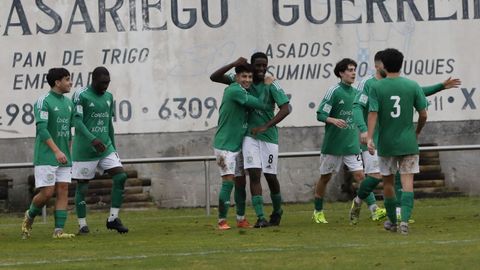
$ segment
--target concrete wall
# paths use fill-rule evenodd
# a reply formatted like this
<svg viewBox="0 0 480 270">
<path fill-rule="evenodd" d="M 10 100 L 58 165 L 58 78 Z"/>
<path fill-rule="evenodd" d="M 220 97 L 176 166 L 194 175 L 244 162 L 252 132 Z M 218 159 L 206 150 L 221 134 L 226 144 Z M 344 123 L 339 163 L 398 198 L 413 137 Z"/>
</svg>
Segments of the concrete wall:
<svg viewBox="0 0 480 270">
<path fill-rule="evenodd" d="M 139 171 L 139 176 L 152 179 L 151 195 L 159 207 L 180 207 L 201 206 L 205 205 L 204 165 L 201 161 L 192 163 L 177 163 L 134 165 L 126 165 L 127 168 L 133 168 Z M 119 135 L 116 140 L 121 158 L 133 158 L 181 156 L 214 155 L 211 146 L 214 129 L 203 132 L 192 132 L 149 134 Z M 279 163 L 279 177 L 281 184 L 283 199 L 287 202 L 306 202 L 313 199 L 313 188 L 318 177 L 319 157 L 313 157 L 309 158 L 297 158 L 281 159 Z M 480 170 L 478 163 L 480 156 L 480 151 L 441 152 L 441 165 L 446 177 L 446 182 L 448 186 L 460 188 L 464 192 L 470 195 L 480 195 L 480 184 L 478 177 Z M 445 145 L 480 144 L 480 121 L 464 121 L 462 122 L 436 122 L 428 123 L 420 139 L 420 143 L 435 143 Z M 320 127 L 307 127 L 305 128 L 281 128 L 280 133 L 280 152 L 293 152 L 319 150 L 324 129 Z M 32 161 L 33 152 L 33 138 L 26 139 L 0 139 L 0 162 L 4 163 Z M 33 172 L 30 168 L 19 170 L 1 170 L 0 174 L 14 179 L 13 189 L 9 194 L 11 207 L 19 210 L 25 208 L 29 202 L 27 187 L 27 176 Z M 327 192 L 327 200 L 348 200 L 348 193 L 342 191 L 344 176 L 343 171 L 330 182 Z M 220 183 L 219 173 L 214 162 L 209 162 L 211 184 L 210 188 L 212 205 L 216 204 Z M 267 183 L 262 179 L 264 188 L 265 201 L 270 202 Z"/>
</svg>

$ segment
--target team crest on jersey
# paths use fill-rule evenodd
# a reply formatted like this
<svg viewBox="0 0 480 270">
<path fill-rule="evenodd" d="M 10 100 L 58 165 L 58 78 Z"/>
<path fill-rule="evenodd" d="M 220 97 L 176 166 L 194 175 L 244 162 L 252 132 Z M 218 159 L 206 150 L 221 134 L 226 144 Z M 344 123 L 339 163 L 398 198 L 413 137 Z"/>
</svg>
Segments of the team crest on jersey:
<svg viewBox="0 0 480 270">
<path fill-rule="evenodd" d="M 368 102 L 368 96 L 364 94 L 361 94 L 360 98 L 359 99 L 360 102 L 365 104 L 366 103 Z"/>
<path fill-rule="evenodd" d="M 83 114 L 83 106 L 81 105 L 77 105 L 76 108 L 78 113 Z"/>
<path fill-rule="evenodd" d="M 40 119 L 47 120 L 48 120 L 48 112 L 44 111 L 41 111 L 40 114 Z"/>
<path fill-rule="evenodd" d="M 89 173 L 89 169 L 87 168 L 83 168 L 80 170 L 80 174 L 84 176 L 88 176 Z"/>
<path fill-rule="evenodd" d="M 332 106 L 328 104 L 325 104 L 323 108 L 323 111 L 327 113 L 331 113 L 330 112 L 332 108 Z"/>
</svg>

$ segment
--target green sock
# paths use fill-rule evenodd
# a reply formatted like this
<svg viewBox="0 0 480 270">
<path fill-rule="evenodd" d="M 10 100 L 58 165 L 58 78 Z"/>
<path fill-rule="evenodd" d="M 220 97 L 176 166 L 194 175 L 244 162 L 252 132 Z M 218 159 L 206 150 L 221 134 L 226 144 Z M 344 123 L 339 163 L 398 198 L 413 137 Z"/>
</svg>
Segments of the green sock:
<svg viewBox="0 0 480 270">
<path fill-rule="evenodd" d="M 402 187 L 400 174 L 398 171 L 395 175 L 395 181 L 394 179 L 395 189 L 395 193 L 397 201 L 396 202 L 396 207 L 401 207 L 402 193 Z"/>
<path fill-rule="evenodd" d="M 401 202 L 401 216 L 402 222 L 407 222 L 407 224 L 411 216 L 414 204 L 414 193 L 412 192 L 403 192 Z"/>
<path fill-rule="evenodd" d="M 222 184 L 219 196 L 219 218 L 224 219 L 227 217 L 229 206 L 230 208 L 230 197 L 234 186 L 234 182 L 232 181 L 222 181 Z"/>
<path fill-rule="evenodd" d="M 323 198 L 319 198 L 315 197 L 314 202 L 316 212 L 317 211 L 322 211 L 323 209 Z"/>
<path fill-rule="evenodd" d="M 281 214 L 283 211 L 281 207 L 282 203 L 282 200 L 281 193 L 276 193 L 278 194 L 272 194 L 270 195 L 272 202 L 273 209 L 273 213 L 276 213 Z"/>
<path fill-rule="evenodd" d="M 33 202 L 32 202 L 28 211 L 28 216 L 32 219 L 34 219 L 36 216 L 41 214 L 42 210 L 42 208 L 40 208 L 34 205 Z"/>
<path fill-rule="evenodd" d="M 126 181 L 128 177 L 126 173 L 122 172 L 122 173 L 115 174 L 112 178 L 113 182 L 112 186 L 111 203 L 111 207 L 114 208 L 120 208 L 122 204 L 123 200 L 125 181 Z"/>
<path fill-rule="evenodd" d="M 236 207 L 236 214 L 239 216 L 243 216 L 245 215 L 246 201 L 246 192 L 245 187 L 240 187 L 242 188 L 235 187 L 234 196 Z"/>
<path fill-rule="evenodd" d="M 390 198 L 384 198 L 384 203 L 387 213 L 387 215 L 390 221 L 394 224 L 398 223 L 397 222 L 396 209 L 396 198 L 394 197 Z"/>
<path fill-rule="evenodd" d="M 367 203 L 367 207 L 368 206 L 376 204 L 376 200 L 375 196 L 373 192 L 370 192 L 370 193 L 365 200 L 365 202 Z"/>
<path fill-rule="evenodd" d="M 63 229 L 67 218 L 67 210 L 55 210 L 54 215 L 55 225 L 55 229 Z"/>
<path fill-rule="evenodd" d="M 381 179 L 378 179 L 370 176 L 366 176 L 366 177 L 361 183 L 357 192 L 357 195 L 361 200 L 365 200 L 369 206 L 370 205 L 367 200 L 369 196 L 374 196 L 372 192 L 378 185 L 381 181 Z"/>
<path fill-rule="evenodd" d="M 256 196 L 252 196 L 252 204 L 254 208 L 256 214 L 259 219 L 263 219 L 264 218 L 263 205 L 263 196 L 261 195 L 254 195 Z"/>
<path fill-rule="evenodd" d="M 86 216 L 86 207 L 85 196 L 87 192 L 88 188 L 88 182 L 77 182 L 75 197 L 75 203 L 76 213 L 78 218 L 85 218 Z"/>
</svg>

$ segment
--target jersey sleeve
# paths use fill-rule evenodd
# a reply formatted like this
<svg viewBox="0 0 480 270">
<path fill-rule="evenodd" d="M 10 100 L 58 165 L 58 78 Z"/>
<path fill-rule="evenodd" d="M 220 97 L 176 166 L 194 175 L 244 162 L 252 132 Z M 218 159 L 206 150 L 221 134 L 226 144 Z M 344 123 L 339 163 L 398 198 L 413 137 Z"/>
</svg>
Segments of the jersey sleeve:
<svg viewBox="0 0 480 270">
<path fill-rule="evenodd" d="M 277 80 L 276 80 L 271 84 L 270 88 L 270 92 L 274 100 L 278 107 L 279 107 L 290 102 L 287 96 Z"/>
<path fill-rule="evenodd" d="M 427 108 L 428 104 L 426 97 L 422 88 L 417 84 L 416 94 L 414 104 L 414 106 L 417 111 L 421 111 Z"/>
<path fill-rule="evenodd" d="M 369 98 L 369 112 L 378 112 L 379 108 L 378 100 L 377 89 L 374 84 L 373 86 L 372 84 L 368 98 Z"/>
<path fill-rule="evenodd" d="M 229 74 L 225 74 L 225 76 L 229 82 L 229 84 L 234 83 L 235 81 L 235 74 L 233 73 L 227 73 Z"/>
<path fill-rule="evenodd" d="M 353 116 L 354 122 L 359 130 L 362 132 L 366 132 L 367 130 L 367 125 L 364 118 L 364 111 L 368 109 L 367 105 L 368 100 L 368 96 L 363 93 L 363 90 L 362 92 L 358 92 L 355 98 L 353 106 Z"/>
<path fill-rule="evenodd" d="M 85 102 L 85 100 L 81 94 L 76 92 L 73 98 L 74 110 L 74 121 L 73 121 L 76 133 L 80 133 L 90 140 L 91 141 L 92 141 L 96 138 L 88 129 L 83 122 L 83 110 Z"/>
<path fill-rule="evenodd" d="M 40 98 L 35 104 L 34 111 L 36 125 L 36 129 L 37 135 L 41 141 L 45 141 L 51 138 L 51 135 L 48 130 L 48 121 L 49 117 L 48 106 L 48 102 L 46 102 L 44 98 Z"/>
<path fill-rule="evenodd" d="M 241 89 L 237 87 L 234 87 L 229 90 L 229 97 L 235 101 L 236 102 L 243 106 L 249 107 L 251 108 L 264 110 L 268 108 L 268 105 L 263 103 L 255 97 L 244 90 Z"/>
<path fill-rule="evenodd" d="M 330 95 L 327 94 L 323 99 L 317 111 L 317 120 L 322 122 L 326 122 L 326 120 L 330 115 L 334 102 L 334 94 Z"/>
<path fill-rule="evenodd" d="M 444 85 L 441 83 L 439 83 L 434 85 L 423 87 L 422 88 L 423 91 L 425 96 L 429 96 L 434 94 L 444 89 Z"/>
</svg>

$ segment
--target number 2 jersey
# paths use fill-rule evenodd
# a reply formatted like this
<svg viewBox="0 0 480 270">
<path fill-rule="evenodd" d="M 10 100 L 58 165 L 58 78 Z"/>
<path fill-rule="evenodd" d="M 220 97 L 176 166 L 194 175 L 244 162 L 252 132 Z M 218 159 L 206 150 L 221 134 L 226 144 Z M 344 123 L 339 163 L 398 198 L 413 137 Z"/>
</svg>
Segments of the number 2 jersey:
<svg viewBox="0 0 480 270">
<path fill-rule="evenodd" d="M 102 95 L 97 93 L 92 87 L 88 86 L 74 92 L 76 93 L 73 96 L 75 133 L 72 150 L 73 161 L 86 161 L 99 160 L 107 156 L 111 153 L 116 151 L 114 145 L 113 136 L 114 132 L 112 123 L 113 111 L 113 97 L 110 92 L 106 92 Z M 97 152 L 95 148 L 91 144 L 94 139 L 99 139 L 106 146 L 106 150 L 101 153 Z"/>
<path fill-rule="evenodd" d="M 34 106 L 34 111 L 36 126 L 36 134 L 34 154 L 34 165 L 40 165 L 63 166 L 67 167 L 71 166 L 72 162 L 70 151 L 71 132 L 73 113 L 73 105 L 70 99 L 61 94 L 51 91 L 38 99 Z M 45 142 L 50 138 L 65 155 L 67 159 L 67 164 L 60 164 L 57 160 L 53 152 Z"/>
</svg>

